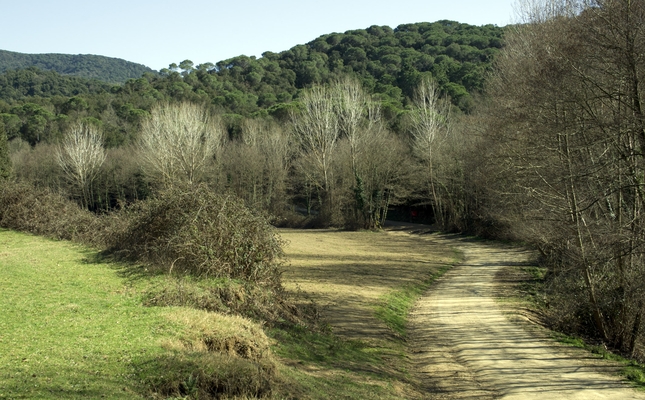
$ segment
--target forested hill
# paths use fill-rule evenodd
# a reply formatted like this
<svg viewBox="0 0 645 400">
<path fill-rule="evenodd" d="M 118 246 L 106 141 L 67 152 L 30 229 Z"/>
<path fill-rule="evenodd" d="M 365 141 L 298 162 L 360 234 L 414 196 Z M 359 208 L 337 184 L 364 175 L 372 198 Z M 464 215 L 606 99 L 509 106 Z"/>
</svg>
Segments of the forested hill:
<svg viewBox="0 0 645 400">
<path fill-rule="evenodd" d="M 469 93 L 481 90 L 485 73 L 502 42 L 503 29 L 493 25 L 475 26 L 446 20 L 433 23 L 418 23 L 401 25 L 394 29 L 386 26 L 373 26 L 369 28 L 324 35 L 304 45 L 299 45 L 280 53 L 265 52 L 260 59 L 242 56 L 218 62 L 215 70 L 218 77 L 233 84 L 241 92 L 256 96 L 258 106 L 268 106 L 290 99 L 297 89 L 316 83 L 324 83 L 343 74 L 358 74 L 367 90 L 381 95 L 383 100 L 394 102 L 397 107 L 408 97 L 424 75 L 431 75 L 462 109 L 466 110 L 470 107 Z"/>
<path fill-rule="evenodd" d="M 153 72 L 153 70 L 143 65 L 116 58 L 94 55 L 44 54 L 27 54 L 0 50 L 0 73 L 10 70 L 15 70 L 33 67 L 48 71 L 54 71 L 64 75 L 70 75 L 85 78 L 98 80 L 109 83 L 123 83 L 132 78 L 139 78 L 144 72 Z"/>
<path fill-rule="evenodd" d="M 458 108 L 467 113 L 472 109 L 472 94 L 482 89 L 484 78 L 495 55 L 501 47 L 504 29 L 493 25 L 476 26 L 450 21 L 439 22 L 407 24 L 394 28 L 380 26 L 323 35 L 310 42 L 279 53 L 265 52 L 260 58 L 241 56 L 218 62 L 194 65 L 189 59 L 169 66 L 158 73 L 144 73 L 122 85 L 104 86 L 97 81 L 61 75 L 35 68 L 9 71 L 0 76 L 0 117 L 10 138 L 20 137 L 32 144 L 41 141 L 50 141 L 60 135 L 71 120 L 92 118 L 102 123 L 108 145 L 119 145 L 136 136 L 139 122 L 160 101 L 187 101 L 211 105 L 225 115 L 231 135 L 246 116 L 271 116 L 279 119 L 287 115 L 289 109 L 298 106 L 298 93 L 314 84 L 325 84 L 345 75 L 356 75 L 366 91 L 380 101 L 383 113 L 391 128 L 396 130 L 414 89 L 424 76 L 432 77 Z"/>
</svg>

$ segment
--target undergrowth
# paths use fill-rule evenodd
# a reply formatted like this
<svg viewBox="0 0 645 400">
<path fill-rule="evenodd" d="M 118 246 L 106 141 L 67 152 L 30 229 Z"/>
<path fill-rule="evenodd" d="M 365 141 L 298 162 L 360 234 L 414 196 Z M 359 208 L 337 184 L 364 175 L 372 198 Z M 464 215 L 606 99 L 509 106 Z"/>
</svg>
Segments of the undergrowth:
<svg viewBox="0 0 645 400">
<path fill-rule="evenodd" d="M 579 336 L 573 336 L 553 329 L 549 332 L 555 340 L 566 345 L 586 350 L 590 353 L 600 358 L 617 362 L 621 365 L 621 374 L 636 386 L 645 389 L 645 365 L 612 351 L 602 344 L 594 344 Z M 548 315 L 549 308 L 545 293 L 545 287 L 547 276 L 547 268 L 536 266 L 522 267 L 521 271 L 525 274 L 525 278 L 518 283 L 519 294 L 521 298 L 530 308 L 539 313 Z"/>
<path fill-rule="evenodd" d="M 582 338 L 568 335 L 557 331 L 552 331 L 551 334 L 554 339 L 561 343 L 574 347 L 583 349 L 600 358 L 617 362 L 621 365 L 621 374 L 636 386 L 645 390 L 645 365 L 634 360 L 622 356 L 608 349 L 603 345 L 589 343 Z"/>
</svg>

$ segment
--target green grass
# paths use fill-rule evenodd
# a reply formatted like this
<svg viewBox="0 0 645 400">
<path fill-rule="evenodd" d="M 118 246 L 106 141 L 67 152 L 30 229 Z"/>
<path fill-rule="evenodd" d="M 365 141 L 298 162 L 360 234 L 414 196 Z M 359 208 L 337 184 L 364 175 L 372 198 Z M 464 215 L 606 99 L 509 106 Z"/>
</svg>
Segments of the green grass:
<svg viewBox="0 0 645 400">
<path fill-rule="evenodd" d="M 382 297 L 380 303 L 376 308 L 376 316 L 381 320 L 401 338 L 406 338 L 406 328 L 409 312 L 414 304 L 432 284 L 434 280 L 447 271 L 450 267 L 446 266 L 439 269 L 438 273 L 415 285 L 407 286 L 401 289 L 390 292 Z"/>
<path fill-rule="evenodd" d="M 251 371 L 255 365 L 219 353 L 211 356 L 185 344 L 199 341 L 191 336 L 209 327 L 190 328 L 190 321 L 202 321 L 203 317 L 185 308 L 169 307 L 146 307 L 142 306 L 143 292 L 158 278 L 142 276 L 132 279 L 125 267 L 101 261 L 96 252 L 72 243 L 52 240 L 0 229 L 0 363 L 0 399 L 70 399 L 103 398 L 112 399 L 167 398 L 153 393 L 154 389 L 180 387 L 185 396 L 207 377 L 216 376 L 219 383 L 244 385 L 248 382 L 262 386 L 266 376 L 273 380 L 270 369 L 265 375 Z M 415 397 L 417 384 L 408 372 L 409 362 L 405 342 L 390 339 L 363 341 L 342 339 L 328 331 L 316 332 L 300 327 L 266 329 L 273 342 L 272 350 L 278 357 L 272 398 L 324 399 L 329 398 L 363 399 L 368 398 L 392 399 Z M 403 325 L 410 307 L 436 276 L 417 285 L 395 291 L 387 297 L 391 303 L 404 303 L 391 308 L 387 318 Z"/>
<path fill-rule="evenodd" d="M 0 339 L 0 399 L 101 398 L 137 398 L 142 392 L 136 377 L 136 364 L 138 360 L 163 352 L 157 340 L 168 335 L 170 326 L 161 309 L 142 307 L 138 298 L 126 290 L 122 280 L 114 269 L 90 261 L 95 253 L 70 243 L 55 241 L 0 229 Z"/>
</svg>

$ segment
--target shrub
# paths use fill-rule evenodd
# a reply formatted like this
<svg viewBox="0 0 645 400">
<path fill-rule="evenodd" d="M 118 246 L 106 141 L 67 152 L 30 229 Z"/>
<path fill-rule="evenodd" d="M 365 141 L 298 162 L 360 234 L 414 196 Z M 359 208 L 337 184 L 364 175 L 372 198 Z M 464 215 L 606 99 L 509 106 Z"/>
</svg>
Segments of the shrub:
<svg viewBox="0 0 645 400">
<path fill-rule="evenodd" d="M 281 240 L 274 229 L 264 217 L 253 213 L 245 207 L 240 199 L 232 195 L 215 194 L 204 185 L 190 187 L 173 187 L 160 192 L 157 196 L 137 203 L 125 211 L 127 220 L 126 228 L 106 238 L 109 252 L 125 259 L 149 263 L 169 273 L 178 272 L 204 277 L 221 277 L 245 280 L 260 283 L 278 283 L 280 279 L 278 267 L 283 256 Z"/>
<path fill-rule="evenodd" d="M 7 228 L 63 240 L 73 240 L 88 243 L 93 243 L 93 232 L 98 226 L 98 218 L 93 214 L 80 208 L 76 203 L 46 188 L 35 188 L 30 185 L 7 181 L 0 184 L 0 227 Z"/>
<path fill-rule="evenodd" d="M 297 305 L 292 301 L 296 298 L 301 299 L 305 297 L 303 293 L 291 294 L 285 292 L 282 286 L 274 285 L 270 287 L 263 286 L 248 282 L 226 278 L 212 279 L 199 279 L 188 276 L 162 276 L 153 280 L 151 285 L 143 290 L 143 303 L 148 306 L 180 306 L 203 310 L 228 314 L 237 314 L 263 321 L 270 325 L 286 323 L 303 326 L 314 326 L 318 323 L 319 311 L 314 303 L 301 302 Z"/>
</svg>

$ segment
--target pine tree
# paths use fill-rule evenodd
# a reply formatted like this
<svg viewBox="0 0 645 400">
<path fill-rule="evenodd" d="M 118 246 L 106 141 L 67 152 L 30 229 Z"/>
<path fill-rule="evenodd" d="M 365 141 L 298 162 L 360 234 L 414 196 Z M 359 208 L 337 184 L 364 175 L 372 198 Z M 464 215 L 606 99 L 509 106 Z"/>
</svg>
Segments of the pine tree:
<svg viewBox="0 0 645 400">
<path fill-rule="evenodd" d="M 0 180 L 8 179 L 11 174 L 12 166 L 11 160 L 9 156 L 9 151 L 8 140 L 6 132 L 4 126 L 4 124 L 0 123 Z"/>
</svg>

